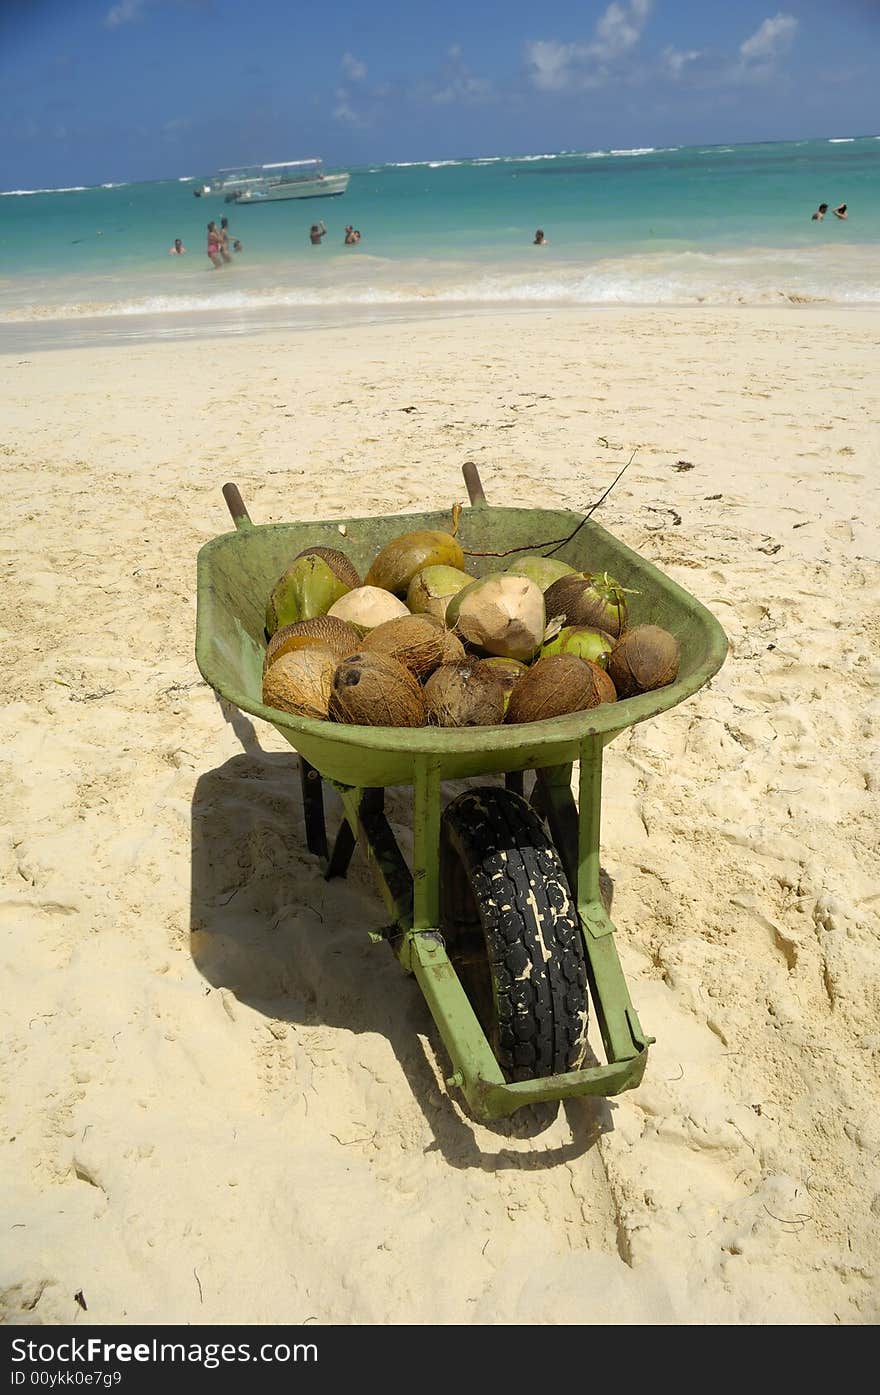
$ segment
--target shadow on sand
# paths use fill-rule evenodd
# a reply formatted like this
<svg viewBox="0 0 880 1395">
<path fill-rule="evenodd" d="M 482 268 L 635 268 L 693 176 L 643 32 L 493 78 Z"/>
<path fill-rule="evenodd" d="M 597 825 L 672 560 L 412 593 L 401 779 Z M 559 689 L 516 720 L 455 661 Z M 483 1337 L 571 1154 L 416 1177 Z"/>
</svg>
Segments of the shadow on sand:
<svg viewBox="0 0 880 1395">
<path fill-rule="evenodd" d="M 243 753 L 201 776 L 194 791 L 192 814 L 191 953 L 198 970 L 214 988 L 224 988 L 269 1019 L 302 1026 L 322 1025 L 355 1033 L 377 1033 L 387 1038 L 435 1139 L 429 1150 L 439 1150 L 451 1165 L 461 1168 L 545 1168 L 583 1155 L 612 1124 L 611 1102 L 602 1098 L 563 1102 L 571 1137 L 568 1143 L 526 1152 L 503 1148 L 489 1152 L 479 1145 L 474 1122 L 462 1114 L 439 1083 L 452 1067 L 415 979 L 405 974 L 387 946 L 371 944 L 367 932 L 387 923 L 387 915 L 357 851 L 345 880 L 326 881 L 319 860 L 307 852 L 296 754 L 264 752 L 249 719 L 224 703 L 223 708 L 243 747 Z M 549 1104 L 520 1110 L 509 1118 L 479 1127 L 500 1139 L 536 1138 L 548 1129 L 561 1106 Z M 405 790 L 399 803 L 390 798 L 388 815 L 407 853 L 407 831 L 398 815 L 405 807 Z M 333 791 L 327 791 L 328 832 L 331 841 L 342 814 Z"/>
</svg>

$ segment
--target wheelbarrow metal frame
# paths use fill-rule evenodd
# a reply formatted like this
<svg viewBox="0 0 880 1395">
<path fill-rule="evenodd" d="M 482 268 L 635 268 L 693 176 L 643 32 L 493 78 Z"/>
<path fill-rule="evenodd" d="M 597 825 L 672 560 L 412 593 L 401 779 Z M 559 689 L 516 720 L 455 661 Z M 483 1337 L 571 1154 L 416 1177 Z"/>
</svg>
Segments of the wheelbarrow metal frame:
<svg viewBox="0 0 880 1395">
<path fill-rule="evenodd" d="M 698 601 L 592 521 L 568 512 L 489 508 L 474 468 L 464 470 L 473 506 L 462 514 L 460 532 L 468 545 L 523 537 L 510 555 L 540 554 L 547 545 L 534 536 L 584 526 L 556 555 L 584 569 L 599 570 L 594 558 L 606 558 L 620 583 L 647 582 L 651 615 L 680 635 L 684 660 L 678 680 L 664 689 L 561 718 L 519 726 L 462 729 L 350 727 L 291 716 L 261 702 L 262 600 L 287 561 L 307 544 L 339 545 L 344 532 L 356 565 L 366 563 L 382 543 L 409 529 L 449 527 L 448 513 L 255 527 L 234 485 L 223 489 L 238 531 L 204 545 L 198 559 L 197 661 L 205 680 L 229 702 L 271 723 L 300 753 L 308 846 L 324 859 L 328 877 L 344 872 L 356 844 L 361 847 L 394 924 L 384 934 L 405 969 L 415 975 L 453 1064 L 447 1085 L 460 1088 L 474 1115 L 487 1121 L 529 1104 L 587 1095 L 611 1096 L 640 1084 L 652 1039 L 643 1032 L 628 990 L 598 883 L 603 748 L 625 728 L 673 706 L 702 687 L 723 663 L 729 642 L 717 621 Z M 442 780 L 499 772 L 513 785 L 527 768 L 536 772 L 536 797 L 547 820 L 575 899 L 583 934 L 590 990 L 607 1064 L 514 1083 L 506 1081 L 445 949 L 439 914 L 439 852 Z M 412 870 L 408 867 L 382 810 L 384 787 L 411 783 L 414 791 Z M 345 820 L 328 859 L 321 778 L 334 786 L 342 800 Z M 255 566 L 254 542 L 271 534 L 268 552 Z M 573 762 L 579 762 L 578 801 L 571 792 Z M 638 598 L 630 610 L 638 624 Z"/>
</svg>

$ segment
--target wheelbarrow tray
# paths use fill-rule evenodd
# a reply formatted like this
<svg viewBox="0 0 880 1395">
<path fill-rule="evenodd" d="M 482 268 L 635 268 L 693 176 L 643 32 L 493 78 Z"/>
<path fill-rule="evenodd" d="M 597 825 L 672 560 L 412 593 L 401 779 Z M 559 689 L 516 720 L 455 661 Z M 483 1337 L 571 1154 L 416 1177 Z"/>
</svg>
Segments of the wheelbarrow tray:
<svg viewBox="0 0 880 1395">
<path fill-rule="evenodd" d="M 450 529 L 449 511 L 352 519 L 337 521 L 246 526 L 205 544 L 198 556 L 197 663 L 207 682 L 234 705 L 273 724 L 324 777 L 349 785 L 377 787 L 412 783 L 416 758 L 429 756 L 438 762 L 441 780 L 572 763 L 585 736 L 601 737 L 603 745 L 627 727 L 672 708 L 701 688 L 722 664 L 727 652 L 727 637 L 713 615 L 681 587 L 591 519 L 554 556 L 580 570 L 609 573 L 633 594 L 628 598 L 630 625 L 651 621 L 669 630 L 681 643 L 681 666 L 676 682 L 657 691 L 562 717 L 520 725 L 452 729 L 349 726 L 285 714 L 263 704 L 261 694 L 266 600 L 277 579 L 302 549 L 316 544 L 342 549 L 363 575 L 379 549 L 396 536 L 415 529 Z M 467 570 L 476 577 L 491 571 L 510 569 L 517 560 L 546 551 L 535 544 L 569 535 L 584 518 L 575 512 L 482 506 L 462 511 L 458 537 L 464 549 L 478 552 L 523 549 L 502 557 L 467 557 Z"/>
<path fill-rule="evenodd" d="M 317 545 L 341 548 L 363 575 L 379 549 L 393 538 L 414 529 L 450 529 L 450 511 L 257 526 L 228 499 L 238 529 L 206 544 L 198 555 L 197 665 L 206 680 L 225 700 L 273 725 L 301 755 L 308 844 L 313 851 L 326 850 L 319 776 L 333 783 L 342 797 L 345 816 L 327 874 L 344 870 L 356 841 L 364 851 L 395 925 L 385 933 L 404 967 L 415 974 L 454 1065 L 448 1084 L 460 1088 L 477 1117 L 493 1119 L 527 1104 L 588 1094 L 613 1095 L 640 1083 L 651 1040 L 641 1028 L 623 975 L 598 880 L 603 747 L 627 727 L 670 709 L 699 690 L 723 664 L 728 638 L 710 612 L 685 590 L 591 519 L 570 511 L 477 506 L 462 511 L 457 535 L 467 554 L 467 568 L 473 576 L 511 568 L 520 557 L 551 554 L 579 570 L 610 573 L 628 591 L 630 623 L 652 622 L 669 630 L 681 643 L 681 663 L 676 682 L 656 691 L 554 719 L 523 724 L 450 729 L 350 726 L 289 715 L 262 704 L 265 602 L 276 580 L 304 548 Z M 536 771 L 536 791 L 575 901 L 585 944 L 587 978 L 608 1063 L 541 1078 L 506 1081 L 446 950 L 440 922 L 439 859 L 442 781 L 504 773 L 511 787 L 528 768 Z M 410 784 L 414 786 L 413 853 L 408 867 L 381 809 L 384 787 Z M 579 763 L 577 805 L 571 789 L 575 761 Z M 317 798 L 321 837 L 313 837 Z"/>
</svg>

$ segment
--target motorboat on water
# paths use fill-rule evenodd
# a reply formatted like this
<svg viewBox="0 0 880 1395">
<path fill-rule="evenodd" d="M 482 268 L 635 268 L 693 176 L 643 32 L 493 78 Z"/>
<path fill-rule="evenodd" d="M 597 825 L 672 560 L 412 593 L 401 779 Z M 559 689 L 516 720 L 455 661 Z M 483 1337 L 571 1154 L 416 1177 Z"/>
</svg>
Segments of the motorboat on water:
<svg viewBox="0 0 880 1395">
<path fill-rule="evenodd" d="M 326 174 L 321 160 L 308 159 L 221 170 L 204 184 L 195 186 L 193 192 L 196 197 L 222 195 L 226 202 L 241 205 L 274 201 L 335 196 L 345 194 L 351 176 L 346 172 Z"/>
</svg>

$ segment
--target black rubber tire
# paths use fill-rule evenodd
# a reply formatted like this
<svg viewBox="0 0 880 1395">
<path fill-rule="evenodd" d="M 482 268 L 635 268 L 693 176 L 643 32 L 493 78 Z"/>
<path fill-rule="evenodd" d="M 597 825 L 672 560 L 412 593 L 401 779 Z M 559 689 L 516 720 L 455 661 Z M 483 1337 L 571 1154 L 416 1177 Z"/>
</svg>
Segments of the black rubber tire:
<svg viewBox="0 0 880 1395">
<path fill-rule="evenodd" d="M 447 806 L 441 821 L 440 858 L 440 918 L 447 951 L 506 1078 L 510 1081 L 537 1078 L 581 1067 L 587 1052 L 588 990 L 582 933 L 571 892 L 557 853 L 540 819 L 521 796 L 491 785 L 466 791 Z"/>
</svg>

